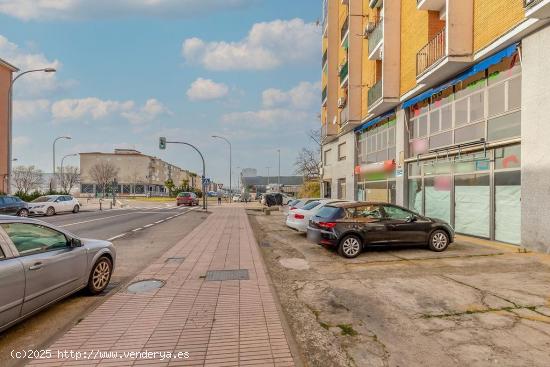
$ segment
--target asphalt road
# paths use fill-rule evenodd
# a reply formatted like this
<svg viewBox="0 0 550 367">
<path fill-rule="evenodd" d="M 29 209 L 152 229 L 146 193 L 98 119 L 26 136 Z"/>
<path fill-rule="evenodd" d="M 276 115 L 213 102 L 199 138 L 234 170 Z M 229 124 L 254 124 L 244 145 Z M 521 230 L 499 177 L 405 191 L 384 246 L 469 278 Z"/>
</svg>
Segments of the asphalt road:
<svg viewBox="0 0 550 367">
<path fill-rule="evenodd" d="M 168 207 L 163 204 L 148 207 L 99 211 L 85 211 L 75 214 L 60 214 L 50 217 L 35 218 L 62 227 L 80 237 L 109 240 L 114 243 L 117 253 L 116 267 L 107 291 L 100 295 L 91 297 L 81 291 L 57 303 L 0 334 L 0 366 L 5 367 L 20 366 L 25 364 L 26 360 L 15 360 L 10 357 L 11 350 L 38 350 L 46 348 L 60 335 L 77 323 L 89 312 L 97 307 L 116 291 L 124 286 L 139 272 L 183 238 L 207 217 L 200 207 Z"/>
</svg>

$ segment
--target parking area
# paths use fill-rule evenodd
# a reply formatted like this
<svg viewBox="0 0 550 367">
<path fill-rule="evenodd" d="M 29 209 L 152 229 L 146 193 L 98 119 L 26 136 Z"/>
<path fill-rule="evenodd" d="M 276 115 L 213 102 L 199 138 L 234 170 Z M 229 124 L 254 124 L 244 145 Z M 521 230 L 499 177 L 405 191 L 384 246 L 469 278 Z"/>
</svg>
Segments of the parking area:
<svg viewBox="0 0 550 367">
<path fill-rule="evenodd" d="M 355 259 L 340 258 L 335 251 L 308 242 L 303 235 L 284 226 L 283 212 L 273 212 L 269 217 L 256 210 L 249 210 L 248 214 L 288 322 L 305 360 L 313 366 L 548 366 L 550 359 L 550 256 L 521 252 L 518 248 L 460 236 L 447 251 L 437 253 L 421 247 L 379 248 L 367 251 Z"/>
</svg>

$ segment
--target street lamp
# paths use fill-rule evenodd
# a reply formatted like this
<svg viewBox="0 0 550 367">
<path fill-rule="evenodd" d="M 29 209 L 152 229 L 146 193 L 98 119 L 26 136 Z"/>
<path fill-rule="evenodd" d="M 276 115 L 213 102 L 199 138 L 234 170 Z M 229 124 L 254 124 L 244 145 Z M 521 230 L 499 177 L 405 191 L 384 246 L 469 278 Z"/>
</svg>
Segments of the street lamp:
<svg viewBox="0 0 550 367">
<path fill-rule="evenodd" d="M 8 107 L 8 177 L 7 187 L 8 193 L 11 191 L 11 184 L 12 158 L 12 137 L 13 133 L 12 124 L 13 126 L 12 117 L 12 108 L 13 98 L 12 91 L 14 83 L 22 76 L 30 73 L 39 72 L 44 72 L 49 73 L 56 72 L 55 68 L 48 67 L 46 68 L 34 69 L 25 71 L 18 74 L 15 78 L 11 80 L 8 91 L 9 100 Z"/>
<path fill-rule="evenodd" d="M 270 171 L 269 171 L 271 167 L 267 166 L 269 167 L 266 167 L 267 171 L 267 175 L 266 188 L 266 193 L 268 192 L 268 188 L 270 179 Z"/>
<path fill-rule="evenodd" d="M 60 136 L 56 138 L 55 138 L 52 145 L 53 145 L 53 178 L 55 178 L 56 168 L 56 163 L 55 165 L 56 157 L 56 153 L 55 149 L 56 143 L 58 140 L 63 139 L 71 140 L 72 138 L 69 136 Z M 50 183 L 50 190 L 52 190 L 52 186 Z"/>
<path fill-rule="evenodd" d="M 277 149 L 278 155 L 278 183 L 277 181 L 278 185 L 278 192 L 281 192 L 280 179 L 280 149 Z"/>
<path fill-rule="evenodd" d="M 62 157 L 60 168 L 60 174 L 62 183 L 62 187 L 63 185 L 64 180 L 63 167 L 65 158 L 70 157 L 77 156 L 79 155 L 75 153 L 73 154 L 69 154 Z M 69 190 L 70 192 L 70 187 Z"/>
<path fill-rule="evenodd" d="M 232 202 L 232 146 L 229 140 L 223 137 L 215 135 L 213 135 L 212 138 L 216 138 L 221 139 L 228 143 L 229 145 L 229 154 L 230 152 L 229 159 L 229 193 L 230 191 L 229 198 L 230 202 Z"/>
<path fill-rule="evenodd" d="M 236 167 L 236 168 L 238 172 L 237 171 L 238 176 L 237 178 L 238 190 L 239 194 L 241 194 L 240 179 L 240 174 L 239 170 L 242 168 L 239 166 Z"/>
</svg>

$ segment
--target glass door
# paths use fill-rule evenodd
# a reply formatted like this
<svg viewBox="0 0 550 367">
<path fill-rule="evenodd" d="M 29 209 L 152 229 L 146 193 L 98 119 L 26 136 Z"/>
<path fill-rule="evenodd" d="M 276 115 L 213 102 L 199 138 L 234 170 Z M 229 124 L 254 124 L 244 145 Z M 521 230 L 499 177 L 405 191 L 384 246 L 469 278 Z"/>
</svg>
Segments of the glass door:
<svg viewBox="0 0 550 367">
<path fill-rule="evenodd" d="M 429 217 L 441 219 L 451 224 L 451 197 L 452 181 L 451 176 L 436 176 L 434 177 L 425 177 L 424 181 L 425 187 L 425 215 Z"/>
<path fill-rule="evenodd" d="M 515 244 L 520 244 L 521 238 L 521 171 L 505 171 L 503 172 L 495 172 L 495 240 Z"/>
<path fill-rule="evenodd" d="M 455 201 L 455 231 L 463 234 L 489 238 L 490 236 L 490 176 L 487 172 L 482 174 L 478 174 L 458 175 L 454 177 L 455 191 L 454 199 Z"/>
</svg>

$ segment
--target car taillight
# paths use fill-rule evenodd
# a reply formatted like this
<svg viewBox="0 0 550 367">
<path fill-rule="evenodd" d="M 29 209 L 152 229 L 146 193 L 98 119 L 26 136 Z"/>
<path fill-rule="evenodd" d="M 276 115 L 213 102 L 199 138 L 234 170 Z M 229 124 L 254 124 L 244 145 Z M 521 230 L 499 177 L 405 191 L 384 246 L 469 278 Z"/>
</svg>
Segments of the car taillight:
<svg viewBox="0 0 550 367">
<path fill-rule="evenodd" d="M 297 219 L 304 219 L 304 215 L 300 214 L 296 214 L 293 216 Z"/>
<path fill-rule="evenodd" d="M 336 225 L 336 223 L 334 222 L 320 222 L 318 223 L 319 227 L 330 229 L 334 228 Z"/>
<path fill-rule="evenodd" d="M 288 210 L 293 210 L 298 209 L 296 207 L 292 207 Z"/>
</svg>

